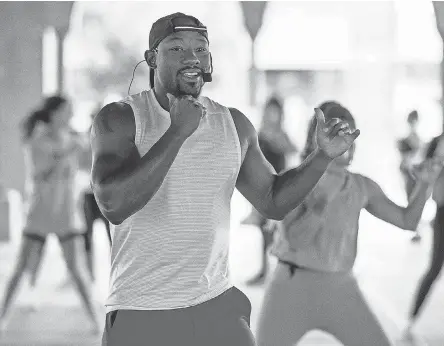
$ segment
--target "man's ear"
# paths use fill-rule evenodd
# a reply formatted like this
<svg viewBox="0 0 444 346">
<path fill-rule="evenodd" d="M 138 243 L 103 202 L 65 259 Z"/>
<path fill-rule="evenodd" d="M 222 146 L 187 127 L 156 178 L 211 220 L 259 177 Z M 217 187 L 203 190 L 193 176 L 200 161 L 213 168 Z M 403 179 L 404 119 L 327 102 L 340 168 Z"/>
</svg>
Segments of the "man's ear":
<svg viewBox="0 0 444 346">
<path fill-rule="evenodd" d="M 157 57 L 155 52 L 151 50 L 146 50 L 144 56 L 147 63 L 150 68 L 155 69 L 157 66 L 156 61 Z"/>
</svg>

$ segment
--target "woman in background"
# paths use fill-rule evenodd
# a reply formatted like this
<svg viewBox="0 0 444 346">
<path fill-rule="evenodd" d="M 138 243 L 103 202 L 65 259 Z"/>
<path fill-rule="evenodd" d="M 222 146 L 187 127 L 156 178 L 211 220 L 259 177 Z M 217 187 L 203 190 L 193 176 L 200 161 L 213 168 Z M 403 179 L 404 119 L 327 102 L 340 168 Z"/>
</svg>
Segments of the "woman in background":
<svg viewBox="0 0 444 346">
<path fill-rule="evenodd" d="M 97 220 L 101 220 L 104 224 L 106 228 L 109 243 L 111 246 L 111 235 L 109 222 L 100 211 L 89 183 L 88 186 L 83 193 L 83 209 L 86 227 L 83 236 L 84 236 L 84 240 L 88 269 L 93 282 L 95 281 L 94 262 L 93 230 L 94 222 Z M 88 146 L 88 150 L 83 153 L 82 158 L 82 168 L 88 171 L 89 177 L 92 164 L 92 153 L 90 143 Z M 91 122 L 100 109 L 100 108 L 91 114 Z M 90 131 L 88 131 L 89 136 Z"/>
<path fill-rule="evenodd" d="M 259 346 L 294 346 L 308 332 L 315 329 L 320 329 L 335 336 L 339 341 L 348 346 L 389 346 L 390 342 L 366 301 L 360 289 L 352 271 L 357 252 L 357 242 L 360 212 L 364 208 L 376 217 L 404 229 L 414 230 L 420 218 L 432 184 L 442 166 L 442 162 L 426 162 L 415 171 L 417 181 L 408 206 L 404 208 L 393 203 L 373 180 L 362 175 L 350 172 L 348 168 L 353 158 L 355 145 L 332 162 L 319 182 L 302 204 L 287 215 L 276 233 L 271 253 L 278 257 L 279 262 L 265 293 L 258 323 L 257 342 Z M 334 102 L 327 102 L 320 106 L 324 113 L 326 121 L 338 119 L 348 122 L 348 127 L 335 129 L 339 135 L 356 131 L 355 120 L 348 110 Z M 316 118 L 312 119 L 303 156 L 307 156 L 317 148 L 315 136 Z"/>
<path fill-rule="evenodd" d="M 40 254 L 48 234 L 52 233 L 56 235 L 60 242 L 67 267 L 75 283 L 79 294 L 93 326 L 94 332 L 98 332 L 98 321 L 87 279 L 86 272 L 81 264 L 82 244 L 81 234 L 82 229 L 74 193 L 74 180 L 78 162 L 78 154 L 82 146 L 78 139 L 69 128 L 69 123 L 71 116 L 70 103 L 62 96 L 53 96 L 46 99 L 42 108 L 32 114 L 25 122 L 23 127 L 25 156 L 27 166 L 28 200 L 27 213 L 22 242 L 15 269 L 7 285 L 0 312 L 0 326 L 3 330 L 6 325 L 6 317 L 19 282 L 32 254 Z"/>
<path fill-rule="evenodd" d="M 259 145 L 265 157 L 273 167 L 278 174 L 280 172 L 286 168 L 286 159 L 288 155 L 297 154 L 297 148 L 291 141 L 288 135 L 283 128 L 283 121 L 284 115 L 282 103 L 275 97 L 269 99 L 265 106 L 261 125 L 258 134 Z M 257 275 L 248 281 L 247 284 L 258 284 L 263 283 L 266 277 L 269 265 L 267 254 L 267 250 L 273 239 L 273 235 L 268 226 L 268 220 L 253 208 L 251 214 L 240 224 L 251 224 L 259 227 L 263 239 L 262 246 L 262 260 L 261 267 Z"/>
<path fill-rule="evenodd" d="M 426 272 L 421 281 L 416 293 L 414 303 L 410 312 L 409 321 L 406 332 L 407 339 L 412 337 L 412 329 L 433 286 L 441 273 L 444 262 L 444 169 L 440 173 L 434 185 L 432 197 L 436 204 L 436 212 L 433 224 L 433 239 L 430 264 Z M 426 158 L 430 159 L 434 158 L 438 160 L 444 160 L 444 132 L 432 140 L 427 150 Z"/>
<path fill-rule="evenodd" d="M 409 199 L 415 184 L 415 182 L 411 174 L 411 170 L 414 164 L 417 163 L 422 151 L 423 144 L 417 132 L 417 126 L 419 119 L 418 112 L 415 110 L 408 114 L 407 121 L 409 128 L 409 134 L 398 142 L 398 149 L 401 155 L 401 159 L 400 170 L 404 180 L 407 199 Z M 413 243 L 422 240 L 418 230 L 415 230 L 415 234 L 412 238 Z"/>
</svg>

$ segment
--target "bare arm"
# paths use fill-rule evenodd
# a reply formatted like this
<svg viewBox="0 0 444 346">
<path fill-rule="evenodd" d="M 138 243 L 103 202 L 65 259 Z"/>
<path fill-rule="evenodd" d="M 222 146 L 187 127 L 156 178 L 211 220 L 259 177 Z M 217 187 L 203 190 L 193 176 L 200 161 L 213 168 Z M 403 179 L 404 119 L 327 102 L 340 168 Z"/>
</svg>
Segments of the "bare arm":
<svg viewBox="0 0 444 346">
<path fill-rule="evenodd" d="M 313 189 L 332 160 L 320 151 L 316 151 L 311 155 L 298 167 L 277 174 L 265 158 L 259 147 L 258 137 L 255 129 L 246 116 L 236 109 L 230 109 L 230 110 L 237 127 L 240 138 L 247 138 L 247 143 L 245 156 L 237 180 L 236 187 L 242 194 L 261 214 L 270 219 L 281 220 L 292 210 L 296 208 Z"/>
<path fill-rule="evenodd" d="M 430 184 L 421 181 L 417 181 L 411 196 L 409 203 L 407 207 L 401 207 L 390 200 L 385 194 L 377 183 L 366 177 L 366 185 L 368 193 L 368 203 L 366 208 L 371 214 L 380 219 L 396 226 L 402 229 L 414 231 L 418 225 L 426 202 L 430 194 Z"/>
<path fill-rule="evenodd" d="M 33 166 L 33 171 L 34 179 L 40 181 L 44 181 L 48 179 L 50 175 L 54 172 L 57 167 L 59 162 L 50 149 L 46 149 L 44 141 L 38 140 L 32 140 L 27 143 L 32 160 Z"/>
<path fill-rule="evenodd" d="M 95 118 L 92 126 L 91 137 L 92 159 L 92 187 L 100 208 L 109 221 L 115 224 L 119 224 L 145 206 L 157 192 L 175 159 L 185 139 L 177 134 L 170 128 L 164 134 L 143 157 L 140 156 L 134 141 L 135 133 L 135 124 L 133 111 L 129 105 L 122 103 L 113 103 L 104 107 Z"/>
<path fill-rule="evenodd" d="M 284 153 L 289 154 L 294 154 L 298 152 L 297 148 L 293 142 L 292 142 L 287 133 L 283 132 L 282 136 L 283 148 Z"/>
<path fill-rule="evenodd" d="M 32 159 L 33 165 L 33 171 L 34 179 L 38 180 L 43 181 L 47 180 L 58 168 L 62 167 L 65 162 L 69 157 L 76 152 L 75 148 L 69 148 L 62 151 L 61 150 L 54 152 L 52 148 L 48 146 L 43 137 L 38 137 L 30 140 L 27 144 L 29 148 Z"/>
</svg>

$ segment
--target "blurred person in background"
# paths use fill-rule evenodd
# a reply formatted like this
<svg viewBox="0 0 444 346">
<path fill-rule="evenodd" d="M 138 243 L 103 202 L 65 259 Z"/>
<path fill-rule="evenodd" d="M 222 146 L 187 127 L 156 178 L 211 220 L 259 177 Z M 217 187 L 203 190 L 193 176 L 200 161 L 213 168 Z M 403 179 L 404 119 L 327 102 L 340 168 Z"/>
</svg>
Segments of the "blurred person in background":
<svg viewBox="0 0 444 346">
<path fill-rule="evenodd" d="M 5 330 L 7 319 L 7 315 L 15 293 L 23 273 L 27 267 L 31 254 L 40 254 L 48 234 L 55 234 L 58 238 L 62 248 L 65 261 L 88 315 L 91 320 L 94 332 L 98 330 L 98 320 L 89 286 L 85 268 L 82 264 L 82 230 L 79 212 L 76 203 L 74 187 L 74 180 L 78 165 L 78 153 L 85 146 L 68 126 L 72 115 L 70 102 L 65 98 L 57 95 L 45 99 L 42 107 L 27 118 L 23 126 L 23 136 L 25 156 L 27 183 L 27 212 L 21 247 L 18 256 L 16 265 L 11 278 L 6 286 L 6 290 L 0 312 L 0 329 Z"/>
<path fill-rule="evenodd" d="M 349 128 L 347 122 L 335 121 L 325 123 L 322 111 L 315 110 L 319 121 L 315 136 L 320 146 L 300 166 L 277 174 L 264 157 L 260 149 L 256 130 L 245 114 L 234 108 L 224 106 L 200 94 L 204 85 L 212 80 L 212 63 L 207 28 L 196 18 L 179 12 L 158 19 L 152 26 L 149 35 L 149 49 L 145 51 L 145 59 L 150 69 L 150 88 L 105 106 L 94 119 L 91 135 L 93 156 L 92 187 L 100 209 L 112 224 L 111 273 L 102 346 L 168 345 L 197 346 L 256 345 L 250 327 L 251 303 L 246 295 L 232 284 L 228 265 L 229 254 L 231 199 L 235 188 L 268 219 L 281 219 L 299 204 L 314 187 L 334 158 L 346 152 L 359 135 L 359 131 L 339 134 L 340 130 Z"/>
<path fill-rule="evenodd" d="M 36 295 L 36 286 L 38 275 L 41 269 L 44 252 L 48 239 L 47 235 L 42 241 L 42 246 L 37 249 L 36 252 L 30 254 L 28 261 L 27 267 L 25 270 L 29 272 L 29 285 L 32 292 Z M 81 170 L 86 171 L 90 174 L 91 163 L 91 159 L 87 159 L 88 155 L 91 155 L 90 145 L 86 145 L 88 137 L 84 137 L 79 133 L 72 129 L 68 129 L 75 139 L 83 143 L 83 148 L 79 148 L 79 164 L 78 168 Z M 68 276 L 61 284 L 59 288 L 64 289 L 73 285 L 72 277 Z M 30 304 L 30 310 L 35 312 L 38 308 L 39 299 L 31 299 Z M 85 225 L 87 225 L 87 219 L 85 216 Z M 89 265 L 88 258 L 86 255 L 86 259 Z M 85 247 L 86 245 L 86 239 L 85 241 Z M 82 251 L 81 255 L 83 255 Z"/>
<path fill-rule="evenodd" d="M 105 225 L 109 243 L 111 245 L 111 235 L 109 222 L 102 213 L 99 208 L 91 188 L 91 184 L 88 184 L 85 190 L 83 190 L 83 209 L 86 229 L 84 233 L 85 247 L 88 268 L 92 281 L 95 282 L 94 261 L 93 227 L 96 220 L 101 220 Z M 87 149 L 83 152 L 80 160 L 82 168 L 90 175 L 91 174 L 92 160 L 92 155 L 91 146 L 89 142 L 89 138 L 91 130 L 91 127 L 87 133 L 88 145 Z M 101 106 L 91 113 L 90 117 L 92 122 L 100 110 Z"/>
<path fill-rule="evenodd" d="M 444 263 L 444 170 L 442 170 L 434 185 L 432 197 L 436 204 L 436 212 L 433 224 L 433 237 L 430 264 L 426 272 L 421 281 L 415 296 L 414 303 L 411 310 L 405 336 L 410 339 L 413 336 L 412 329 L 433 286 L 440 274 Z M 444 160 L 444 133 L 434 138 L 430 143 L 426 152 L 426 158 L 435 158 L 439 160 Z"/>
<path fill-rule="evenodd" d="M 292 143 L 288 135 L 283 127 L 284 117 L 283 105 L 278 98 L 272 97 L 267 102 L 264 108 L 261 124 L 258 133 L 259 146 L 266 160 L 273 166 L 274 170 L 278 173 L 282 172 L 287 167 L 286 160 L 288 155 L 297 154 L 297 147 Z M 257 275 L 246 283 L 250 285 L 263 283 L 267 274 L 269 266 L 267 252 L 268 248 L 272 242 L 273 238 L 273 229 L 268 226 L 269 221 L 264 217 L 253 207 L 249 216 L 240 223 L 243 224 L 250 224 L 259 227 L 262 237 L 262 260 L 261 267 Z"/>
<path fill-rule="evenodd" d="M 417 127 L 419 119 L 418 111 L 414 110 L 407 115 L 407 121 L 409 128 L 409 132 L 407 136 L 398 141 L 398 148 L 401 158 L 400 170 L 404 180 L 407 200 L 409 199 L 415 185 L 415 181 L 411 172 L 412 167 L 421 160 L 423 144 L 417 132 Z M 422 240 L 418 230 L 415 230 L 415 234 L 412 238 L 413 243 Z"/>
<path fill-rule="evenodd" d="M 286 216 L 276 232 L 271 251 L 278 259 L 278 264 L 265 292 L 257 327 L 257 346 L 294 346 L 308 332 L 315 329 L 320 329 L 335 336 L 339 341 L 348 346 L 387 346 L 391 344 L 362 294 L 352 270 L 357 253 L 357 242 L 360 212 L 364 208 L 376 217 L 406 230 L 414 230 L 420 218 L 434 181 L 442 168 L 443 162 L 429 160 L 414 170 L 417 180 L 407 207 L 401 207 L 392 202 L 374 181 L 362 175 L 350 172 L 348 168 L 354 156 L 355 145 L 334 160 L 313 190 L 300 205 Z M 324 111 L 326 121 L 333 119 L 341 119 L 348 122 L 351 132 L 355 127 L 355 120 L 347 109 L 335 102 L 327 102 L 318 107 Z M 308 156 L 317 147 L 314 133 L 317 121 L 314 116 L 309 125 L 306 145 L 302 156 Z"/>
</svg>

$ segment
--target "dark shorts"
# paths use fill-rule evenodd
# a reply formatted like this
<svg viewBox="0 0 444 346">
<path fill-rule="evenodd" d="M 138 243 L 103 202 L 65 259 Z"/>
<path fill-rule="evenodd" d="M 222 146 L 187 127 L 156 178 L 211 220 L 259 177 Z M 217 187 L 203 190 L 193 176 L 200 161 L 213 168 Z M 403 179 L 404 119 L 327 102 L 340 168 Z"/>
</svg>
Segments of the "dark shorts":
<svg viewBox="0 0 444 346">
<path fill-rule="evenodd" d="M 102 346 L 256 346 L 250 327 L 251 304 L 247 296 L 234 286 L 221 295 L 206 302 L 188 308 L 168 310 L 141 310 L 121 310 L 113 311 L 107 314 L 105 328 L 102 340 Z"/>
<path fill-rule="evenodd" d="M 47 237 L 47 235 L 40 235 L 40 234 L 24 232 L 23 235 L 25 237 L 32 240 L 43 244 L 46 243 Z M 81 235 L 83 234 L 75 233 L 66 233 L 68 234 L 61 235 L 57 235 L 58 238 L 61 244 L 62 243 L 68 241 L 77 237 L 83 236 Z"/>
</svg>

